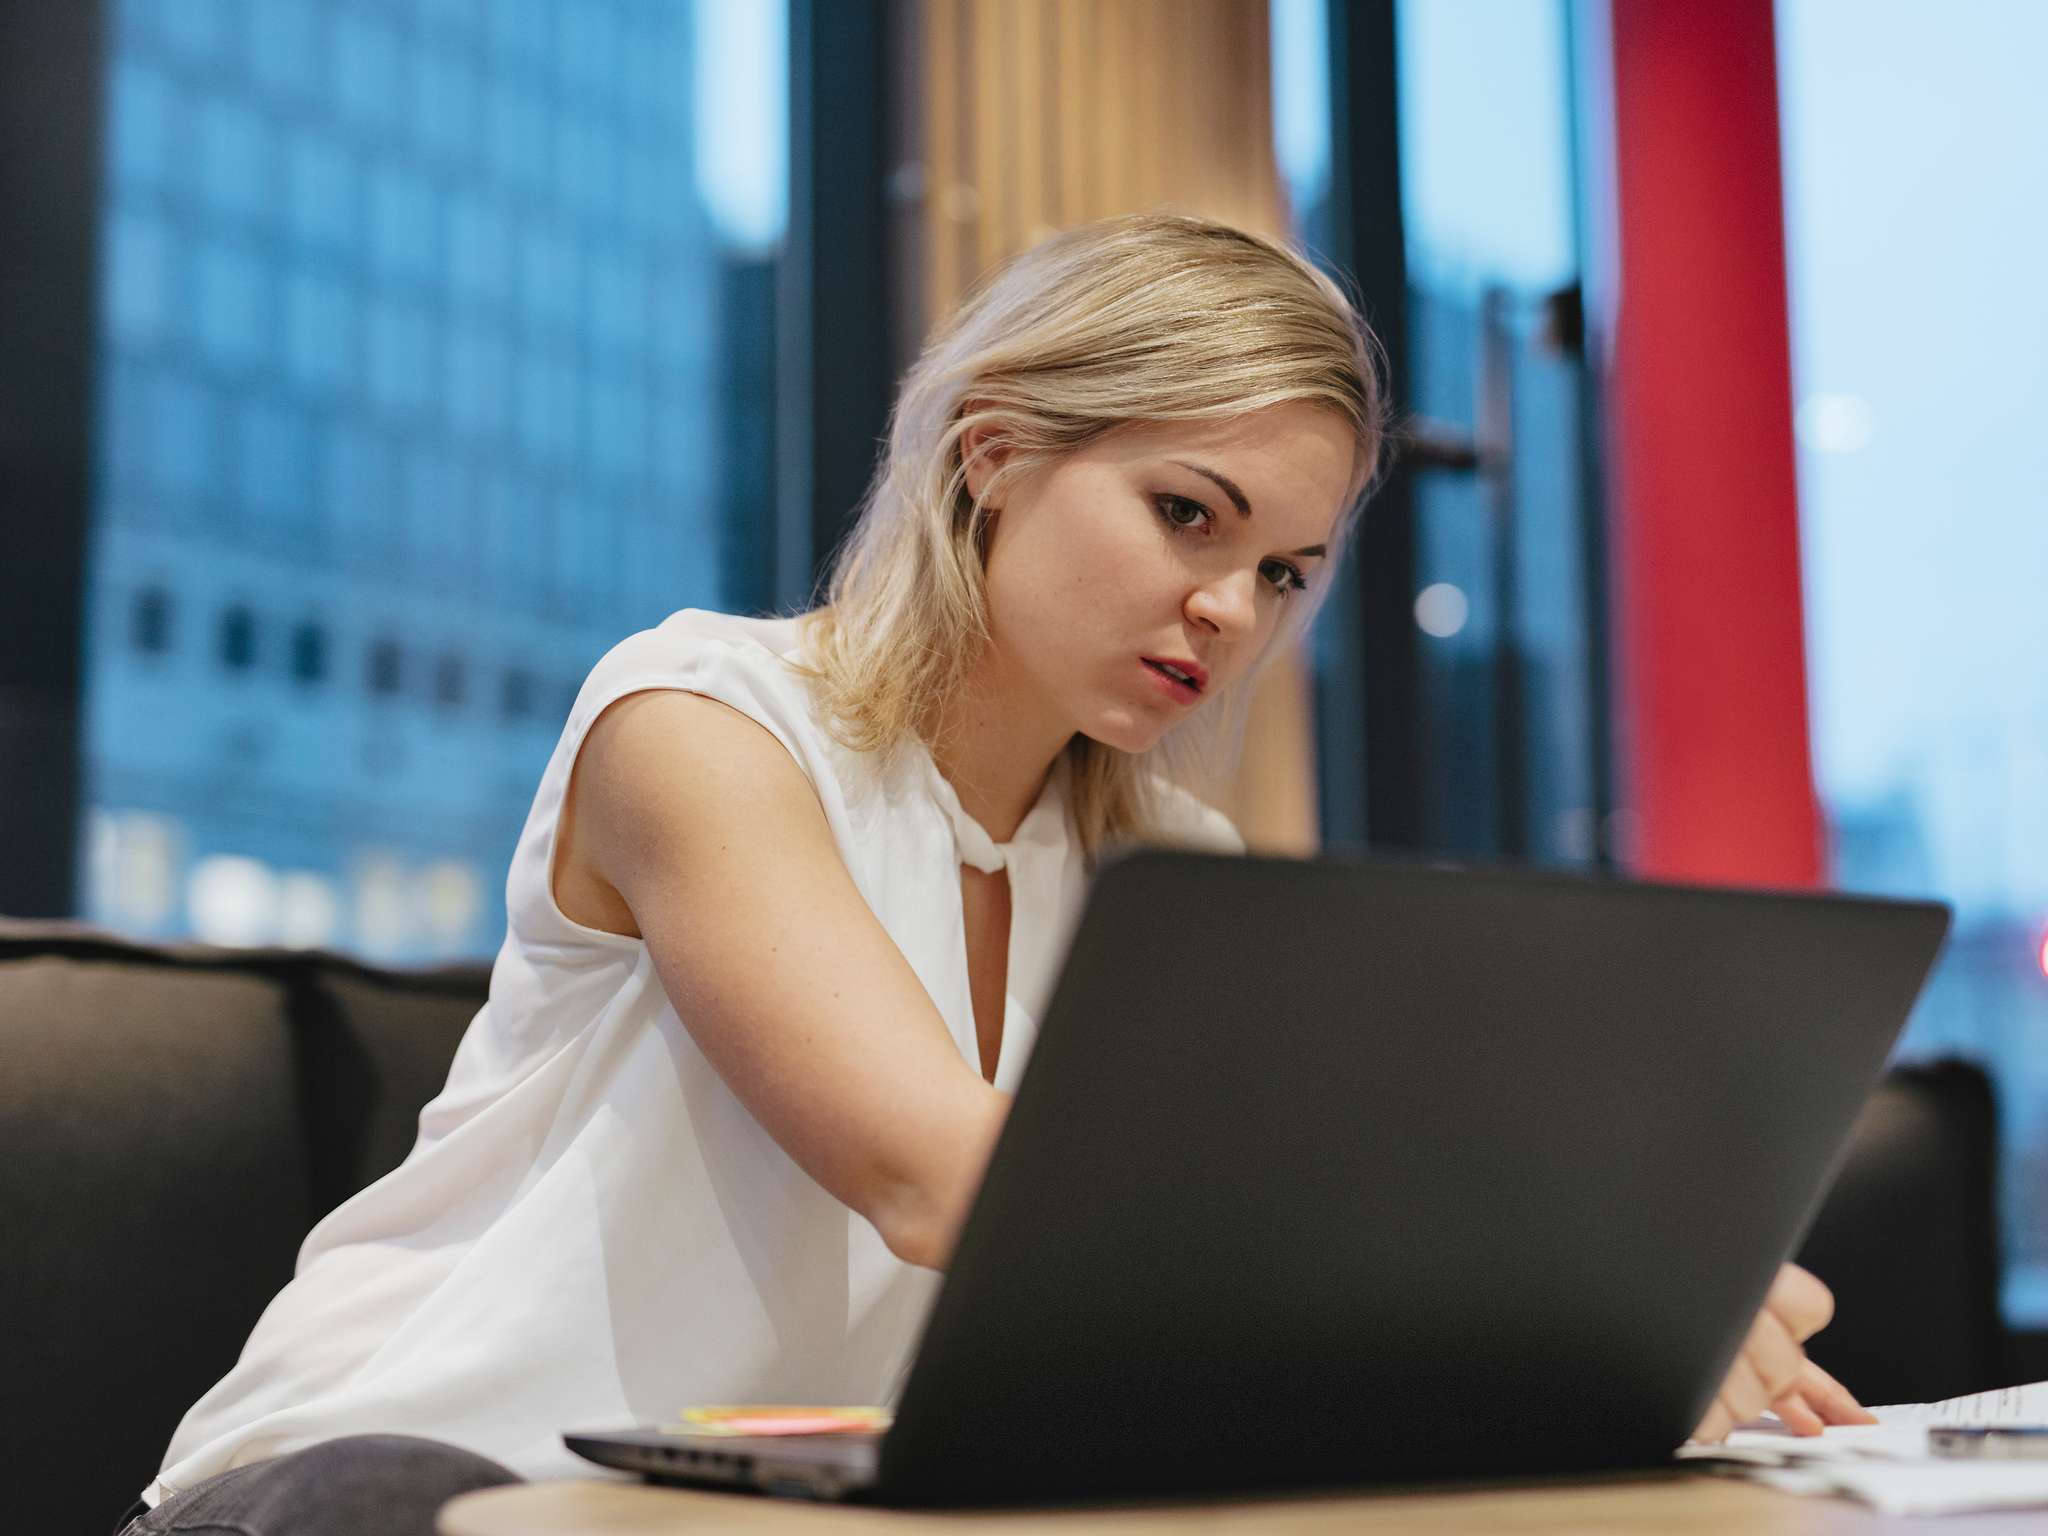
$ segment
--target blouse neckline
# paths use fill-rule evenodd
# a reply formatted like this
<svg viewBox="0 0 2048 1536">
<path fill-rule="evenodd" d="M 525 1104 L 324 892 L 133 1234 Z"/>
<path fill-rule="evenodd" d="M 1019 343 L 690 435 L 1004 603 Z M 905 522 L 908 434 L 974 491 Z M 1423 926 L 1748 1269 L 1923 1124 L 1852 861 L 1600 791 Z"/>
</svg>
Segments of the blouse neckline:
<svg viewBox="0 0 2048 1536">
<path fill-rule="evenodd" d="M 918 744 L 931 795 L 951 823 L 960 862 L 986 874 L 1006 870 L 1024 852 L 1063 848 L 1067 840 L 1067 790 L 1068 762 L 1064 753 L 1054 764 L 1039 795 L 1009 841 L 999 844 L 964 808 L 953 785 L 939 769 L 929 750 Z"/>
</svg>

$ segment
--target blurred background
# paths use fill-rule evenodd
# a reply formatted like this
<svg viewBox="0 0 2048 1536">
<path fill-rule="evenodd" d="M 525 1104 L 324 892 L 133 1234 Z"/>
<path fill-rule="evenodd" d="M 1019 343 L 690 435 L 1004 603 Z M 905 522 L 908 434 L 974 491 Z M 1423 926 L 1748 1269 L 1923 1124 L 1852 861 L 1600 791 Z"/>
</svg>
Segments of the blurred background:
<svg viewBox="0 0 2048 1536">
<path fill-rule="evenodd" d="M 577 683 L 611 643 L 685 605 L 762 612 L 802 607 L 868 476 L 893 385 L 930 323 L 991 262 L 1060 226 L 1165 203 L 1296 239 L 1359 294 L 1386 347 L 1409 439 L 1311 646 L 1263 697 L 1237 812 L 1260 847 L 1414 852 L 1649 876 L 1939 896 L 1956 904 L 1956 937 L 1901 1049 L 1985 1063 L 2001 1092 L 2007 1321 L 2048 1327 L 2048 446 L 2032 419 L 2048 396 L 2048 114 L 2028 62 L 2048 56 L 2048 6 L 2019 0 L 1027 0 L 2 0 L 0 485 L 0 912 L 229 945 L 321 946 L 400 963 L 489 956 L 502 937 L 504 868 Z"/>
</svg>

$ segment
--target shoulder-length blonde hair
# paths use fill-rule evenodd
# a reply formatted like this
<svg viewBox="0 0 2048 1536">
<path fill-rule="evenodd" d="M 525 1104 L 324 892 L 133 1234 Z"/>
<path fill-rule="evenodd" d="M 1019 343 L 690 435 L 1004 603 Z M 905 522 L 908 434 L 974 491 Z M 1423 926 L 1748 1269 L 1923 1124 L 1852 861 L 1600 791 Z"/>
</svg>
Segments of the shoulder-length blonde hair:
<svg viewBox="0 0 2048 1536">
<path fill-rule="evenodd" d="M 989 512 L 1017 482 L 1123 425 L 1225 419 L 1292 402 L 1310 402 L 1340 414 L 1355 434 L 1354 476 L 1326 566 L 1332 572 L 1381 457 L 1386 410 L 1378 344 L 1340 288 L 1298 253 L 1217 222 L 1162 212 L 1107 219 L 1058 233 L 996 268 L 938 328 L 902 384 L 891 417 L 887 449 L 826 585 L 825 604 L 804 618 L 833 732 L 852 749 L 887 752 L 912 734 L 931 747 L 943 711 L 989 637 L 982 551 Z M 1070 744 L 1071 807 L 1083 846 L 1092 854 L 1109 842 L 1142 838 L 1153 831 L 1161 782 L 1201 792 L 1235 752 L 1242 730 L 1242 704 L 1220 698 L 1145 754 L 1128 754 L 1078 735 Z M 975 426 L 992 426 L 1008 451 L 976 499 L 968 490 L 961 440 Z M 1296 635 L 1311 616 L 1328 581 L 1289 609 L 1279 635 Z"/>
</svg>

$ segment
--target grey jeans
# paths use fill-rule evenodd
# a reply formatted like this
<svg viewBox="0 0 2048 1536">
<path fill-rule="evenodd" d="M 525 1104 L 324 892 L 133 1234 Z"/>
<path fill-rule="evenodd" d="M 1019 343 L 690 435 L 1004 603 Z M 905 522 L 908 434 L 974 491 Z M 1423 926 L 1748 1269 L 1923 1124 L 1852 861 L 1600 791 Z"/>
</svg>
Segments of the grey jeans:
<svg viewBox="0 0 2048 1536">
<path fill-rule="evenodd" d="M 412 1436 L 376 1434 L 337 1438 L 290 1454 L 226 1471 L 184 1490 L 148 1511 L 139 1502 L 124 1514 L 114 1536 L 162 1536 L 166 1533 L 204 1533 L 220 1536 L 434 1536 L 436 1513 L 443 1504 L 462 1493 L 522 1481 L 515 1474 L 488 1458 L 439 1441 Z"/>
</svg>

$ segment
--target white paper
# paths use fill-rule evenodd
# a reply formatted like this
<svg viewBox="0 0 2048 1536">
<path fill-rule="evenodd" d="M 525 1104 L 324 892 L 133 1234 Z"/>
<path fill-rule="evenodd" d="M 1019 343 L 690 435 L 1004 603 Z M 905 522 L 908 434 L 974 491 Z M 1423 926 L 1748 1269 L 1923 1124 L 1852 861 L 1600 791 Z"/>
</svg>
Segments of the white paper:
<svg viewBox="0 0 2048 1536">
<path fill-rule="evenodd" d="M 1989 1427 L 2048 1423 L 2048 1381 L 1999 1389 L 1929 1404 L 1887 1405 L 1871 1409 L 1881 1422 L 1868 1426 L 1830 1426 L 1820 1436 L 1800 1437 L 1772 1418 L 1736 1429 L 1722 1446 L 1688 1445 L 1678 1452 L 1680 1459 L 1795 1493 L 1850 1496 L 1888 1514 L 1945 1513 L 1987 1509 L 2048 1506 L 2048 1461 L 2010 1461 L 1932 1456 L 1926 1433 L 1930 1426 Z"/>
<path fill-rule="evenodd" d="M 1853 1497 L 1886 1514 L 1936 1514 L 2048 1505 L 2048 1462 L 1931 1459 L 1923 1462 L 1806 1463 L 1788 1468 L 1744 1468 L 1745 1477 L 1792 1492 Z"/>
<path fill-rule="evenodd" d="M 1930 1404 L 1889 1405 L 1870 1410 L 1886 1423 L 1917 1423 L 1927 1425 L 1980 1427 L 2009 1425 L 2048 1424 L 2048 1381 L 2006 1387 Z"/>
</svg>

